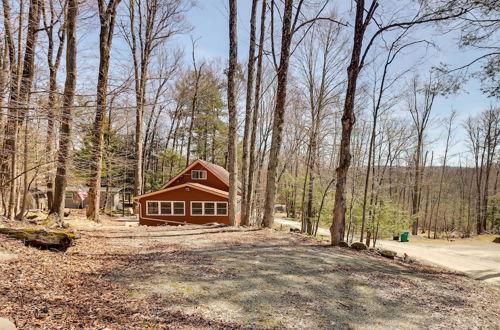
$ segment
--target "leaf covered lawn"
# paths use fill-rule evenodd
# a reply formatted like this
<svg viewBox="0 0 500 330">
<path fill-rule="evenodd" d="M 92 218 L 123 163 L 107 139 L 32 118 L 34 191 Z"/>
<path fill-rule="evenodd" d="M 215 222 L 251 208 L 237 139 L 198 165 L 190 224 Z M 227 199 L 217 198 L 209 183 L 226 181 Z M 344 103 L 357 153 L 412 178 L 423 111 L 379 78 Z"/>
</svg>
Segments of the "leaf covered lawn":
<svg viewBox="0 0 500 330">
<path fill-rule="evenodd" d="M 127 227 L 112 223 L 101 227 L 78 225 L 81 238 L 65 253 L 38 250 L 0 236 L 0 250 L 10 254 L 10 258 L 0 259 L 0 316 L 10 319 L 21 329 L 167 329 L 304 328 L 312 329 L 351 328 L 355 329 L 392 328 L 498 328 L 499 293 L 492 287 L 446 270 L 415 264 L 408 264 L 346 249 L 330 247 L 324 243 L 300 235 L 266 230 L 237 229 L 226 227 Z"/>
</svg>

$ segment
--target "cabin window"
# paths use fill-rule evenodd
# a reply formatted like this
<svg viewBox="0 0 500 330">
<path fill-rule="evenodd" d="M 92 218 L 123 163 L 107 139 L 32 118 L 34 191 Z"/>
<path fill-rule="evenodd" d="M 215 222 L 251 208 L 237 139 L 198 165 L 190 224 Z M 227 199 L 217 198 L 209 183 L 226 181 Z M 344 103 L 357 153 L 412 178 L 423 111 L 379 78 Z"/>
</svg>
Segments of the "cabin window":
<svg viewBox="0 0 500 330">
<path fill-rule="evenodd" d="M 196 216 L 212 216 L 216 215 L 219 216 L 223 216 L 227 215 L 227 202 L 212 202 L 208 201 L 204 202 L 200 201 L 191 202 L 191 215 Z"/>
<path fill-rule="evenodd" d="M 68 199 L 73 199 L 74 195 L 73 197 L 73 192 L 66 192 L 65 194 L 65 198 Z"/>
<path fill-rule="evenodd" d="M 173 203 L 174 207 L 174 215 L 184 215 L 184 202 L 175 202 Z"/>
<path fill-rule="evenodd" d="M 192 170 L 191 173 L 191 178 L 195 180 L 206 180 L 207 178 L 207 171 L 201 170 Z"/>
<path fill-rule="evenodd" d="M 185 215 L 184 208 L 184 202 L 164 201 L 147 201 L 147 215 L 176 215 L 183 216 Z"/>
<path fill-rule="evenodd" d="M 228 206 L 226 202 L 220 203 L 221 202 L 217 203 L 217 215 L 227 215 L 227 206 Z"/>
<path fill-rule="evenodd" d="M 215 215 L 215 203 L 211 202 L 205 202 L 204 205 L 205 206 L 204 210 L 204 214 L 207 215 Z"/>
<path fill-rule="evenodd" d="M 191 214 L 194 215 L 203 215 L 203 203 L 201 202 L 192 202 L 191 207 Z"/>
<path fill-rule="evenodd" d="M 150 215 L 158 215 L 159 213 L 158 202 L 147 202 L 147 214 Z"/>
<path fill-rule="evenodd" d="M 160 213 L 165 215 L 169 215 L 172 214 L 172 206 L 171 202 L 160 202 Z"/>
</svg>

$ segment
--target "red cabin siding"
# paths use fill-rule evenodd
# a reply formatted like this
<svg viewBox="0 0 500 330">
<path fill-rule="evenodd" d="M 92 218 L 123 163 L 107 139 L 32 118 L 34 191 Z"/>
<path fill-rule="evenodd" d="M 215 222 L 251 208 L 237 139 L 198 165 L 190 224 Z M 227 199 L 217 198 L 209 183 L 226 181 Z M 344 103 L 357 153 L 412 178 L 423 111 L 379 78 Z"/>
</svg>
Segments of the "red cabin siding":
<svg viewBox="0 0 500 330">
<path fill-rule="evenodd" d="M 221 190 L 228 191 L 229 189 L 228 185 L 208 170 L 202 164 L 198 163 L 185 173 L 183 174 L 173 182 L 166 187 L 172 187 L 191 182 L 193 183 L 197 183 L 201 184 Z M 203 180 L 191 179 L 191 170 L 200 170 L 207 171 L 207 179 Z"/>
<path fill-rule="evenodd" d="M 159 225 L 170 224 L 174 225 L 178 223 L 205 224 L 215 222 L 225 224 L 229 224 L 229 216 L 207 215 L 191 215 L 191 202 L 202 201 L 228 202 L 227 198 L 189 187 L 178 187 L 180 188 L 168 191 L 148 196 L 145 196 L 139 199 L 140 209 L 139 223 L 142 225 Z M 147 215 L 147 201 L 176 201 L 185 203 L 185 215 Z M 165 222 L 165 220 L 172 221 L 171 223 Z M 238 214 L 238 224 L 240 219 Z"/>
</svg>

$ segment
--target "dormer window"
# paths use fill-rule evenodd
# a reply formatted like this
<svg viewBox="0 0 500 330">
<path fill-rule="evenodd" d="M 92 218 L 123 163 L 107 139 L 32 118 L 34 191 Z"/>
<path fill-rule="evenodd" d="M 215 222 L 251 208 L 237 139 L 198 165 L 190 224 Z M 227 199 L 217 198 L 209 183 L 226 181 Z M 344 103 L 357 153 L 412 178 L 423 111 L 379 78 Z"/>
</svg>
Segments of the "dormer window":
<svg viewBox="0 0 500 330">
<path fill-rule="evenodd" d="M 203 170 L 192 170 L 191 173 L 191 179 L 196 180 L 206 180 L 207 178 L 207 171 Z"/>
</svg>

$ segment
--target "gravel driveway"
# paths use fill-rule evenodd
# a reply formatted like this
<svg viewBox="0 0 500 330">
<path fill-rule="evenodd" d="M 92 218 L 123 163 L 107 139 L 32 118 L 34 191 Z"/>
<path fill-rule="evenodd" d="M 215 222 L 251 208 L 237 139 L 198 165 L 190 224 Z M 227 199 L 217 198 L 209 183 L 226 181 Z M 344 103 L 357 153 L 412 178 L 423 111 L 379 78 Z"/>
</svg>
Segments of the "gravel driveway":
<svg viewBox="0 0 500 330">
<path fill-rule="evenodd" d="M 452 270 L 462 272 L 475 279 L 485 281 L 500 289 L 500 244 L 467 239 L 463 239 L 452 241 L 418 239 L 420 240 L 412 240 L 410 236 L 410 242 L 403 243 L 398 241 L 380 240 L 377 242 L 377 246 L 383 248 L 392 250 L 397 252 L 401 255 L 405 253 L 418 261 L 448 268 Z M 296 228 L 300 228 L 300 223 L 286 219 L 276 218 L 276 223 Z M 329 230 L 326 228 L 318 228 L 318 234 L 324 236 L 329 236 Z"/>
</svg>

